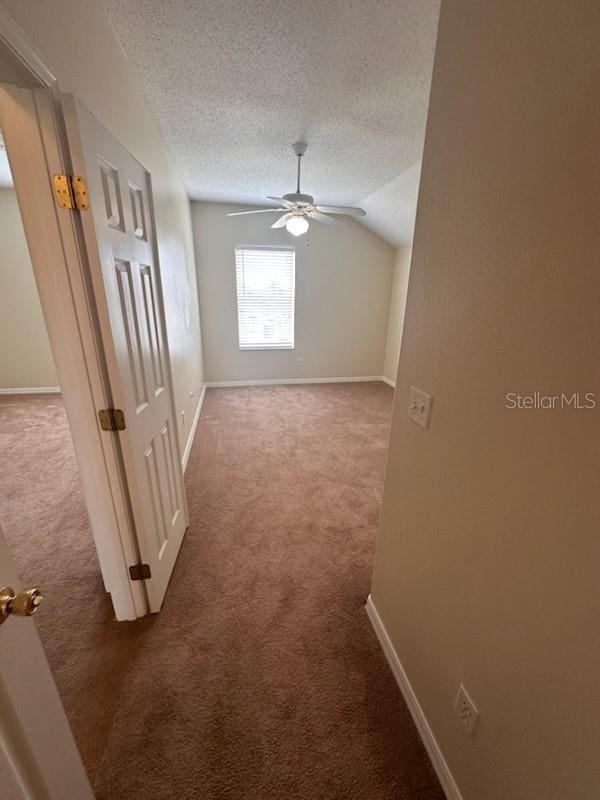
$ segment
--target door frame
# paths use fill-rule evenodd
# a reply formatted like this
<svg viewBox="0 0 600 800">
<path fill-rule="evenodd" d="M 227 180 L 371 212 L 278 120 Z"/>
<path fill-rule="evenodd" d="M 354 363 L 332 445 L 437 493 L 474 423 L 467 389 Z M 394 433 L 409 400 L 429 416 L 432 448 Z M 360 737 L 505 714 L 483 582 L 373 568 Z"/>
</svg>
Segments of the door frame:
<svg viewBox="0 0 600 800">
<path fill-rule="evenodd" d="M 138 563 L 139 553 L 117 434 L 100 431 L 97 410 L 112 407 L 112 397 L 104 350 L 99 328 L 79 213 L 62 210 L 56 202 L 49 175 L 72 172 L 66 138 L 60 91 L 56 78 L 13 19 L 0 4 L 0 57 L 13 68 L 19 79 L 11 82 L 11 92 L 2 91 L 2 126 L 36 281 L 70 427 L 92 529 L 105 587 L 110 594 L 117 620 L 132 620 L 148 614 L 148 601 L 143 581 L 131 581 L 128 566 Z"/>
</svg>

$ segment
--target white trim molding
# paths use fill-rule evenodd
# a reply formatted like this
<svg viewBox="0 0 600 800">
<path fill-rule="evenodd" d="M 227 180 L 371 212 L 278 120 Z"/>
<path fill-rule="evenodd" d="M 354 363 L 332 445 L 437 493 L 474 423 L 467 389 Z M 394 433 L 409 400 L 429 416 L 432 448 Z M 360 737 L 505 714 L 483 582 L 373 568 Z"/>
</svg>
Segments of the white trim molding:
<svg viewBox="0 0 600 800">
<path fill-rule="evenodd" d="M 206 393 L 207 384 L 204 384 L 200 394 L 199 400 L 196 409 L 186 444 L 182 456 L 182 471 L 185 473 L 194 440 Z"/>
<path fill-rule="evenodd" d="M 376 376 L 342 377 L 320 378 L 301 378 L 279 379 L 272 379 L 241 381 L 218 381 L 205 383 L 207 388 L 218 388 L 252 386 L 273 385 L 333 383 L 364 382 L 381 382 L 385 380 L 382 375 Z"/>
<path fill-rule="evenodd" d="M 53 73 L 30 42 L 23 31 L 6 9 L 0 5 L 0 47 L 6 52 L 2 55 L 7 55 L 24 69 L 32 83 L 49 89 L 56 90 L 57 82 Z"/>
<path fill-rule="evenodd" d="M 44 394 L 57 394 L 61 393 L 60 387 L 56 386 L 50 387 L 30 387 L 8 388 L 0 388 L 0 395 L 21 395 Z"/>
<path fill-rule="evenodd" d="M 396 382 L 393 380 L 384 375 L 381 378 L 382 381 L 388 385 L 395 389 L 396 387 Z"/>
<path fill-rule="evenodd" d="M 402 694 L 440 782 L 448 800 L 463 800 L 461 793 L 440 748 L 397 653 L 387 632 L 370 595 L 366 603 L 366 612 L 385 656 Z"/>
</svg>

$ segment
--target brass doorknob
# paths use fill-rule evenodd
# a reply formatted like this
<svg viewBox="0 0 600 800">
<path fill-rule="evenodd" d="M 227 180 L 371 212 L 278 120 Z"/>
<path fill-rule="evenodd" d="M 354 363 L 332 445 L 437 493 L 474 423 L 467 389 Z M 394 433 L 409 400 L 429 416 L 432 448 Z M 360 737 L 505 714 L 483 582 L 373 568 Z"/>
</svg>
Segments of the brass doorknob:
<svg viewBox="0 0 600 800">
<path fill-rule="evenodd" d="M 17 593 L 12 588 L 7 586 L 0 589 L 0 625 L 10 616 L 17 616 L 24 617 L 33 615 L 37 610 L 43 600 L 43 596 L 37 588 L 35 588 Z"/>
</svg>

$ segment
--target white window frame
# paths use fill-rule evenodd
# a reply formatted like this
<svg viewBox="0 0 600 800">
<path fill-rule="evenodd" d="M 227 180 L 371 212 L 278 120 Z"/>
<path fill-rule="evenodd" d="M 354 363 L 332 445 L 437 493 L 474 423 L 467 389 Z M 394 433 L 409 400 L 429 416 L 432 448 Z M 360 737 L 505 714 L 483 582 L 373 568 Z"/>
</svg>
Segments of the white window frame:
<svg viewBox="0 0 600 800">
<path fill-rule="evenodd" d="M 282 246 L 250 245 L 237 245 L 234 249 L 234 265 L 235 291 L 236 306 L 235 306 L 238 349 L 243 352 L 252 351 L 295 350 L 295 302 L 296 252 L 295 248 Z M 237 273 L 236 252 L 242 250 L 267 251 L 271 251 L 292 253 L 294 258 L 293 271 L 293 295 L 291 327 L 292 331 L 292 344 L 279 344 L 247 345 L 241 344 L 240 337 L 239 314 L 239 303 Z"/>
</svg>

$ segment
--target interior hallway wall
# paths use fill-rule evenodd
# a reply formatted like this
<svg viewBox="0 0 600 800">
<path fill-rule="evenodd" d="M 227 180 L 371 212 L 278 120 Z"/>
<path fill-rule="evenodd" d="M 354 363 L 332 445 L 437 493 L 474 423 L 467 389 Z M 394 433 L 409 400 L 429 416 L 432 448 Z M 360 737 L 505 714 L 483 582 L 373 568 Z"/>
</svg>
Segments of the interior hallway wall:
<svg viewBox="0 0 600 800">
<path fill-rule="evenodd" d="M 0 0 L 56 75 L 63 92 L 73 93 L 93 113 L 152 174 L 160 260 L 165 299 L 169 343 L 173 372 L 180 444 L 183 448 L 187 441 L 203 384 L 202 353 L 193 242 L 189 200 L 160 134 L 139 90 L 133 81 L 125 56 L 105 14 L 102 3 L 88 0 Z"/>
<path fill-rule="evenodd" d="M 273 230 L 269 227 L 277 215 L 262 215 L 227 218 L 226 213 L 246 207 L 193 202 L 192 209 L 201 303 L 206 381 L 231 381 L 372 376 L 382 376 L 394 252 L 393 248 L 362 225 L 350 220 L 330 225 L 313 221 L 306 235 L 296 238 L 283 229 Z M 294 246 L 296 254 L 295 350 L 239 350 L 237 335 L 237 316 L 234 249 L 240 245 Z"/>
<path fill-rule="evenodd" d="M 411 245 L 396 248 L 393 269 L 393 276 L 390 300 L 383 374 L 389 381 L 395 384 L 397 376 L 403 329 L 409 276 L 411 253 Z"/>
<path fill-rule="evenodd" d="M 58 381 L 26 241 L 15 191 L 10 188 L 0 188 L 0 389 L 53 388 L 58 387 Z"/>
<path fill-rule="evenodd" d="M 600 508 L 598 442 L 600 403 L 600 293 L 598 205 L 600 181 L 600 48 L 600 5 L 586 0 L 478 0 L 456 0 L 442 4 L 385 492 L 372 590 L 373 599 L 465 800 L 589 800 L 600 796 L 598 750 L 600 649 L 599 622 Z M 452 705 L 462 681 L 482 715 L 472 738 L 466 737 Z M 412 384 L 434 396 L 429 430 L 424 430 L 407 418 L 408 392 Z M 556 408 L 513 408 L 508 393 L 534 394 L 559 396 Z M 560 395 L 595 392 L 596 408 L 560 407 Z"/>
</svg>

